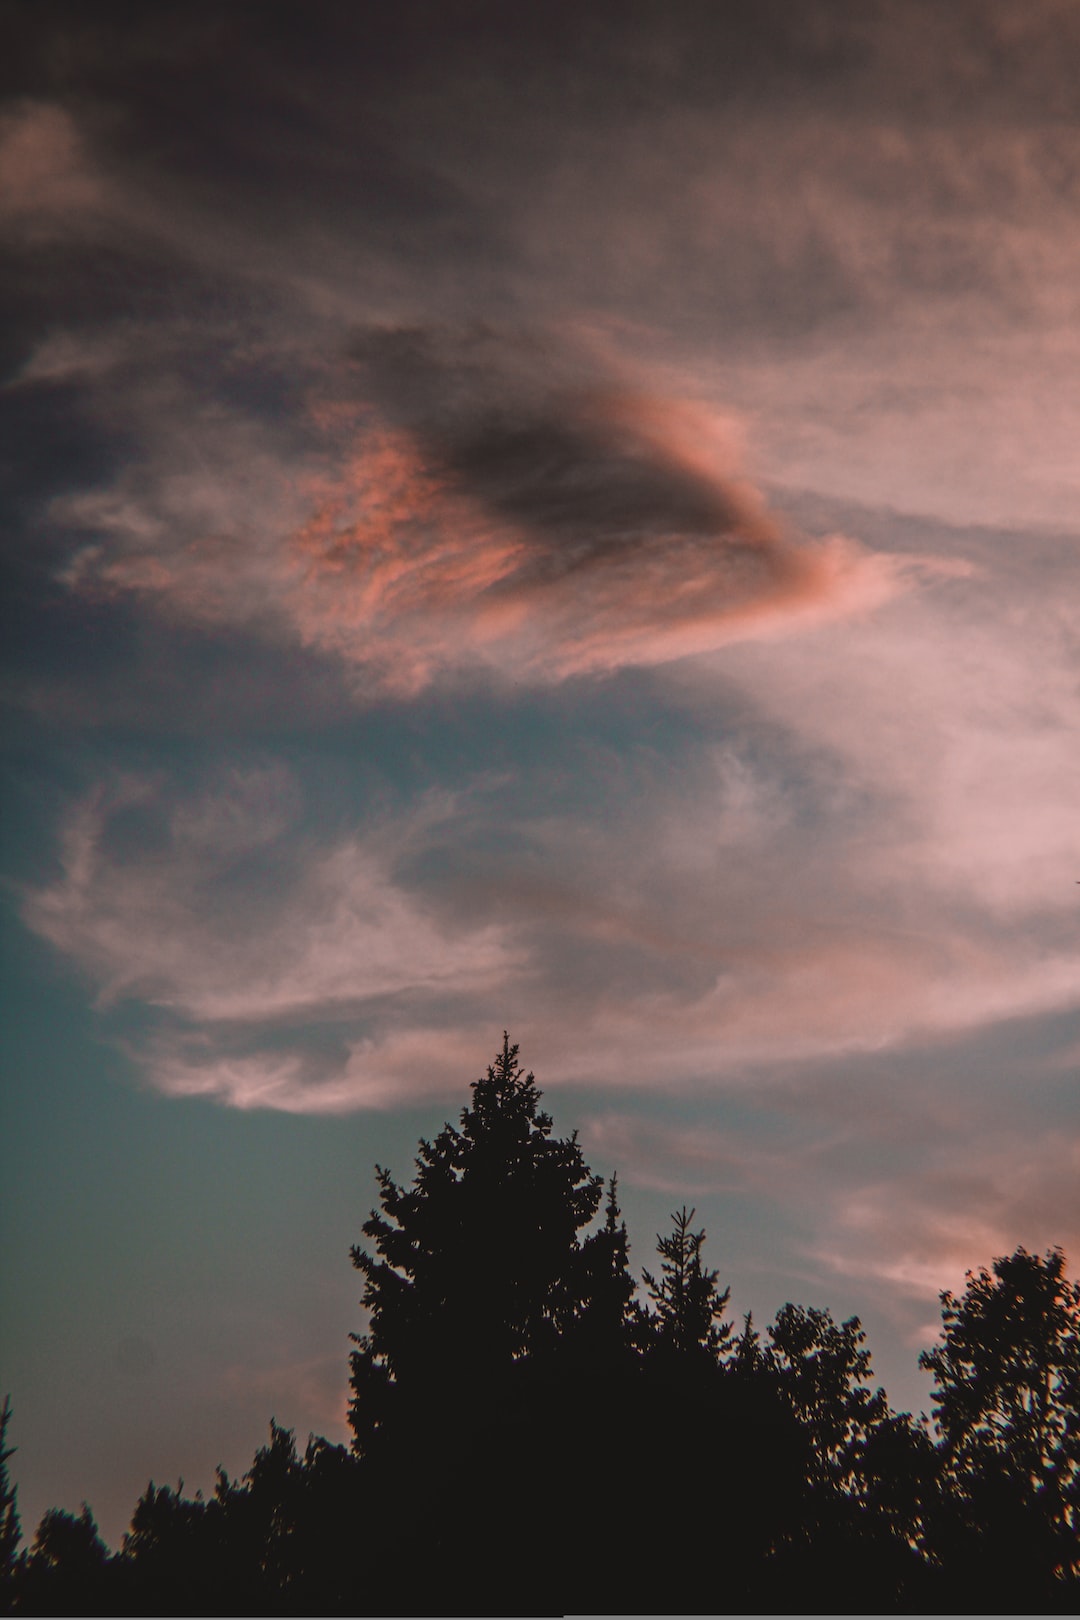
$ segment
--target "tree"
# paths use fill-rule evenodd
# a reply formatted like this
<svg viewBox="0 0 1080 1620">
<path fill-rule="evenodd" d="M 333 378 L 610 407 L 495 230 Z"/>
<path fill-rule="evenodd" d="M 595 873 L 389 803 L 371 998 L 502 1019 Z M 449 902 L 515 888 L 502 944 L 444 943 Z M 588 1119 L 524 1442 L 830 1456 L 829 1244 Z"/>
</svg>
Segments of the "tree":
<svg viewBox="0 0 1080 1620">
<path fill-rule="evenodd" d="M 718 1271 L 705 1269 L 701 1255 L 706 1230 L 690 1231 L 695 1211 L 684 1208 L 672 1215 L 673 1229 L 668 1237 L 657 1236 L 657 1249 L 662 1261 L 659 1281 L 646 1269 L 642 1275 L 653 1303 L 653 1330 L 658 1348 L 682 1358 L 695 1358 L 716 1365 L 725 1351 L 732 1332 L 732 1324 L 721 1321 L 730 1297 L 730 1289 L 717 1290 Z"/>
<path fill-rule="evenodd" d="M 223 1571 L 224 1513 L 220 1493 L 206 1501 L 198 1491 L 194 1497 L 185 1496 L 182 1479 L 174 1490 L 170 1485 L 157 1485 L 151 1480 L 137 1503 L 123 1541 L 120 1558 L 124 1589 L 134 1612 L 151 1612 L 166 1601 L 197 1613 L 205 1607 L 211 1584 L 216 1591 L 219 1604 L 225 1604 L 236 1595 Z"/>
<path fill-rule="evenodd" d="M 730 1362 L 732 1372 L 741 1378 L 748 1379 L 756 1377 L 763 1371 L 765 1363 L 764 1352 L 761 1347 L 760 1336 L 754 1327 L 752 1311 L 744 1314 L 742 1332 L 735 1341 Z"/>
<path fill-rule="evenodd" d="M 39 1523 L 30 1553 L 30 1566 L 59 1571 L 75 1578 L 100 1571 L 108 1561 L 108 1550 L 100 1537 L 96 1523 L 88 1505 L 84 1503 L 79 1517 L 59 1509 L 48 1509 Z"/>
<path fill-rule="evenodd" d="M 581 1248 L 581 1313 L 575 1337 L 585 1359 L 608 1370 L 625 1360 L 639 1334 L 640 1314 L 635 1304 L 636 1283 L 629 1267 L 629 1242 L 627 1230 L 618 1201 L 618 1177 L 613 1173 L 609 1186 L 603 1228 L 586 1238 Z"/>
<path fill-rule="evenodd" d="M 859 1472 L 859 1457 L 871 1430 L 887 1416 L 888 1408 L 883 1389 L 869 1390 L 870 1352 L 862 1347 L 866 1338 L 857 1316 L 837 1325 L 829 1311 L 786 1304 L 768 1329 L 769 1345 L 763 1352 L 766 1363 L 800 1423 L 812 1439 L 815 1462 L 815 1483 L 851 1492 Z"/>
<path fill-rule="evenodd" d="M 457 1404 L 486 1399 L 521 1362 L 548 1361 L 579 1342 L 581 1328 L 604 1310 L 621 1319 L 626 1246 L 616 1205 L 609 1205 L 609 1224 L 583 1244 L 578 1235 L 597 1213 L 603 1180 L 589 1172 L 575 1134 L 565 1139 L 553 1137 L 551 1118 L 541 1110 L 534 1074 L 522 1072 L 517 1049 L 504 1033 L 503 1047 L 483 1079 L 473 1082 L 471 1103 L 462 1111 L 459 1129 L 447 1124 L 433 1142 L 421 1140 L 413 1186 L 401 1188 L 386 1169 L 377 1166 L 380 1207 L 362 1227 L 376 1253 L 354 1246 L 351 1259 L 365 1277 L 363 1303 L 371 1313 L 369 1327 L 351 1358 L 353 1400 L 350 1415 L 357 1449 L 364 1452 L 406 1406 L 414 1415 L 452 1397 Z"/>
<path fill-rule="evenodd" d="M 17 1507 L 17 1486 L 9 1482 L 7 1463 L 15 1449 L 6 1445 L 7 1431 L 12 1415 L 10 1396 L 6 1396 L 0 1414 L 0 1605 L 5 1609 L 10 1605 L 19 1559 L 19 1545 L 21 1538 L 21 1528 Z"/>
<path fill-rule="evenodd" d="M 1019 1247 L 1012 1255 L 995 1259 L 991 1268 L 968 1273 L 963 1297 L 942 1293 L 943 1335 L 940 1344 L 920 1356 L 920 1364 L 935 1375 L 934 1416 L 940 1434 L 943 1474 L 967 1527 L 978 1535 L 980 1560 L 1009 1548 L 1010 1561 L 1049 1568 L 1056 1580 L 1080 1578 L 1080 1284 L 1067 1279 L 1065 1255 L 1058 1247 L 1041 1256 Z"/>
<path fill-rule="evenodd" d="M 20 1585 L 19 1609 L 28 1613 L 59 1614 L 91 1614 L 115 1612 L 108 1582 L 109 1555 L 88 1505 L 84 1503 L 79 1517 L 57 1508 L 47 1510 L 38 1524 Z"/>
<path fill-rule="evenodd" d="M 787 1572 L 790 1606 L 802 1607 L 796 1592 L 809 1586 L 819 1592 L 818 1600 L 842 1612 L 889 1612 L 923 1604 L 922 1582 L 926 1571 L 921 1549 L 925 1513 L 934 1478 L 932 1448 L 923 1429 L 906 1414 L 891 1412 L 883 1389 L 870 1387 L 871 1360 L 857 1316 L 838 1324 L 828 1310 L 786 1304 L 768 1329 L 768 1345 L 757 1354 L 757 1378 L 773 1385 L 804 1436 L 803 1475 L 805 1490 L 798 1519 L 778 1553 L 778 1566 Z"/>
</svg>

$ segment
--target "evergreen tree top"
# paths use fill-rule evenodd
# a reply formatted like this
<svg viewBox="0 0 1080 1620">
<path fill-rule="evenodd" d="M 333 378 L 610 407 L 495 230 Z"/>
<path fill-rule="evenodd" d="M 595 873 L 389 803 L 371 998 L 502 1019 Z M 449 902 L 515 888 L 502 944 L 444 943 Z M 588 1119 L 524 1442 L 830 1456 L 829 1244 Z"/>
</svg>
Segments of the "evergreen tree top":
<svg viewBox="0 0 1080 1620">
<path fill-rule="evenodd" d="M 463 1136 L 474 1139 L 497 1120 L 502 1124 L 513 1120 L 529 1131 L 548 1137 L 553 1127 L 551 1116 L 539 1109 L 540 1092 L 532 1070 L 524 1074 L 519 1058 L 519 1044 L 509 1042 L 508 1032 L 504 1030 L 502 1050 L 487 1068 L 485 1076 L 471 1083 L 472 1102 L 463 1109 L 460 1117 Z"/>
<path fill-rule="evenodd" d="M 475 1081 L 458 1127 L 447 1123 L 432 1141 L 420 1140 L 413 1185 L 402 1188 L 385 1168 L 377 1168 L 379 1205 L 362 1227 L 375 1252 L 354 1247 L 353 1262 L 365 1277 L 363 1303 L 370 1312 L 369 1328 L 353 1358 L 353 1425 L 359 1438 L 379 1427 L 403 1388 L 474 1389 L 480 1381 L 502 1378 L 519 1360 L 553 1356 L 589 1323 L 589 1332 L 599 1334 L 598 1320 L 611 1316 L 620 1325 L 634 1284 L 626 1272 L 626 1241 L 617 1206 L 611 1203 L 603 1236 L 579 1237 L 599 1211 L 603 1179 L 589 1170 L 576 1136 L 554 1137 L 551 1117 L 541 1110 L 535 1076 L 521 1067 L 518 1047 L 504 1030 L 502 1047 L 482 1078 Z"/>
</svg>

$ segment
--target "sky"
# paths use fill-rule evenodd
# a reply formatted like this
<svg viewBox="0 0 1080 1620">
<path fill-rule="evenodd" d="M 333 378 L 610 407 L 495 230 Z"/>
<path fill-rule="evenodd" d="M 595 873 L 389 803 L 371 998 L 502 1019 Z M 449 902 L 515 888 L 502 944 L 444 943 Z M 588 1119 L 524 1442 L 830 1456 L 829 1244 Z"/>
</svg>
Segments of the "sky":
<svg viewBox="0 0 1080 1620">
<path fill-rule="evenodd" d="M 762 0 L 563 3 L 81 5 L 6 6 L 0 140 L 3 659 L 0 1361 L 26 1532 L 46 1507 L 90 1504 L 114 1547 L 147 1480 L 209 1489 L 217 1463 L 241 1473 L 276 1420 L 343 1440 L 349 1333 L 364 1326 L 348 1252 L 375 1198 L 375 1162 L 408 1180 L 417 1140 L 456 1115 L 509 1029 L 556 1122 L 620 1188 L 638 1268 L 675 1207 L 693 1205 L 735 1314 L 764 1325 L 787 1299 L 862 1317 L 878 1376 L 899 1408 L 930 1408 L 916 1357 L 938 1332 L 938 1292 L 1018 1244 L 1080 1256 L 1080 457 L 1080 9 L 1066 0 Z"/>
</svg>

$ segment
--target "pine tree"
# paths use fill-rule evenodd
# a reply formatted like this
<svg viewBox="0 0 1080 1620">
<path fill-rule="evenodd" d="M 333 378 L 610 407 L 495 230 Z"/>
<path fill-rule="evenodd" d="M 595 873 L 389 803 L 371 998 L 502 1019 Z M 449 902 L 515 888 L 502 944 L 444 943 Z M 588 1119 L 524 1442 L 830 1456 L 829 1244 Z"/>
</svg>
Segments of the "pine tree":
<svg viewBox="0 0 1080 1620">
<path fill-rule="evenodd" d="M 7 1432 L 12 1414 L 10 1396 L 6 1396 L 0 1415 L 0 1603 L 6 1608 L 10 1602 L 19 1560 L 19 1545 L 21 1538 L 21 1528 L 17 1507 L 17 1486 L 9 1481 L 7 1465 L 9 1459 L 14 1453 L 14 1448 L 6 1445 Z"/>
<path fill-rule="evenodd" d="M 363 1303 L 370 1312 L 369 1327 L 351 1358 L 353 1399 L 350 1416 L 358 1450 L 365 1451 L 407 1403 L 411 1409 L 452 1398 L 458 1405 L 486 1398 L 518 1363 L 553 1357 L 591 1315 L 601 1312 L 601 1273 L 606 1291 L 618 1293 L 619 1254 L 625 1255 L 625 1233 L 620 1231 L 617 1207 L 609 1210 L 611 1229 L 597 1248 L 582 1244 L 578 1235 L 597 1213 L 603 1180 L 589 1172 L 576 1137 L 554 1138 L 551 1118 L 541 1110 L 534 1074 L 523 1073 L 515 1046 L 504 1033 L 503 1047 L 484 1077 L 472 1084 L 472 1100 L 460 1116 L 460 1128 L 447 1124 L 433 1142 L 421 1140 L 412 1187 L 400 1187 L 385 1168 L 377 1167 L 380 1207 L 362 1227 L 375 1253 L 354 1246 L 351 1259 L 365 1277 Z"/>
<path fill-rule="evenodd" d="M 705 1269 L 702 1258 L 705 1230 L 690 1231 L 695 1212 L 684 1207 L 672 1216 L 673 1229 L 668 1238 L 657 1236 L 657 1249 L 662 1261 L 659 1281 L 647 1270 L 642 1274 L 654 1306 L 652 1326 L 657 1347 L 681 1357 L 705 1358 L 718 1364 L 727 1347 L 733 1324 L 721 1321 L 730 1297 L 730 1289 L 717 1290 L 718 1271 Z"/>
<path fill-rule="evenodd" d="M 640 1314 L 634 1303 L 636 1283 L 629 1267 L 629 1243 L 627 1230 L 618 1201 L 618 1177 L 613 1173 L 605 1203 L 605 1221 L 600 1230 L 587 1236 L 581 1247 L 579 1296 L 581 1301 L 580 1323 L 575 1332 L 576 1345 L 592 1363 L 611 1369 L 625 1362 L 639 1334 Z"/>
<path fill-rule="evenodd" d="M 735 1342 L 730 1364 L 733 1372 L 738 1376 L 745 1378 L 755 1377 L 763 1370 L 765 1362 L 764 1352 L 761 1347 L 760 1335 L 754 1327 L 752 1312 L 748 1311 L 743 1318 L 743 1330 Z"/>
</svg>

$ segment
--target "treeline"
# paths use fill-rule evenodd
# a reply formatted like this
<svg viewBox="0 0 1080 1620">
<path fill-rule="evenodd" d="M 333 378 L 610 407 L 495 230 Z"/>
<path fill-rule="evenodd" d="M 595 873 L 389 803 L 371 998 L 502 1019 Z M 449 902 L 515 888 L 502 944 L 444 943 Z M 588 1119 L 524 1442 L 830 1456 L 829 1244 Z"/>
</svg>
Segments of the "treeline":
<svg viewBox="0 0 1080 1620">
<path fill-rule="evenodd" d="M 24 1552 L 0 1434 L 0 1576 L 7 1610 L 27 1614 L 464 1614 L 814 1612 L 1076 1613 L 1080 1608 L 1080 1285 L 1067 1280 L 1063 1254 L 1018 1251 L 969 1278 L 963 1297 L 943 1296 L 943 1335 L 921 1362 L 934 1374 L 935 1437 L 875 1389 L 859 1319 L 837 1323 L 828 1311 L 786 1305 L 761 1335 L 748 1316 L 737 1331 L 691 1210 L 678 1211 L 639 1299 L 614 1180 L 605 1194 L 574 1137 L 558 1139 L 514 1047 L 507 1041 L 459 1119 L 421 1147 L 410 1187 L 378 1168 L 379 1206 L 362 1229 L 371 1247 L 353 1249 L 370 1321 L 351 1358 L 351 1449 L 313 1437 L 301 1455 L 290 1432 L 276 1425 L 242 1480 L 220 1474 L 209 1498 L 151 1484 L 137 1505 L 121 1549 L 110 1556 L 90 1515 L 48 1511 Z"/>
</svg>

